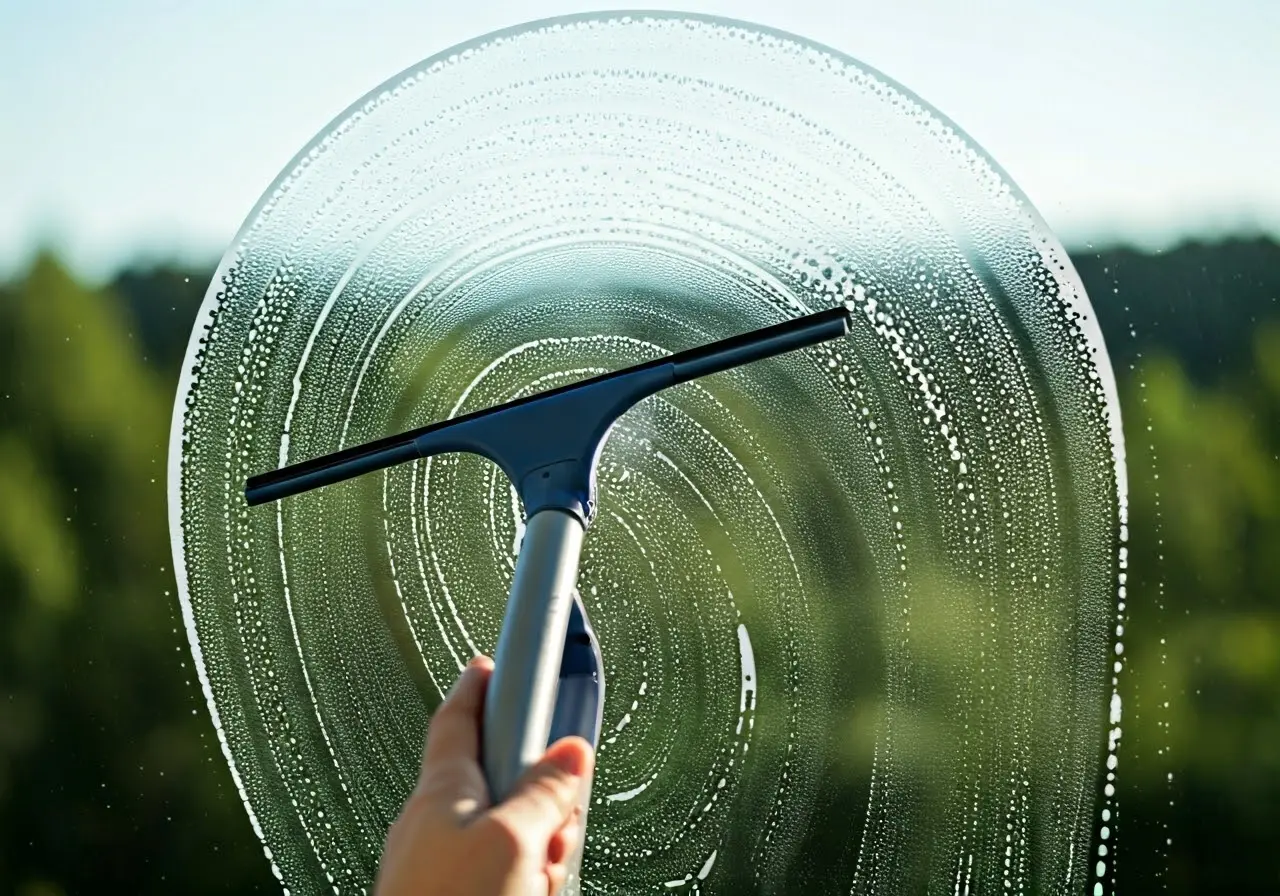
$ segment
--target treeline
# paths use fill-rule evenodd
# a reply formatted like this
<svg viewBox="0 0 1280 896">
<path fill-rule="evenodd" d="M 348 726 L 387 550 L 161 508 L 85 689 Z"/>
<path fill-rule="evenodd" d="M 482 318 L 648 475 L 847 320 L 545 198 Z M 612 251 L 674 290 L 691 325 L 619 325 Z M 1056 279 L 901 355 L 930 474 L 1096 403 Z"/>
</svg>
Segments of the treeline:
<svg viewBox="0 0 1280 896">
<path fill-rule="evenodd" d="M 142 893 L 276 892 L 277 888 L 226 772 L 191 667 L 174 593 L 165 502 L 168 422 L 186 340 L 212 270 L 128 269 L 103 288 L 87 288 L 51 255 L 42 255 L 23 275 L 0 287 L 0 891 L 32 896 L 111 891 Z M 1117 834 L 1119 879 L 1122 892 L 1274 891 L 1280 882 L 1273 830 L 1280 798 L 1280 571 L 1280 244 L 1259 239 L 1188 245 L 1156 255 L 1121 249 L 1078 254 L 1074 260 L 1093 300 L 1120 381 L 1130 459 L 1132 576 L 1126 628 L 1125 714 Z"/>
</svg>

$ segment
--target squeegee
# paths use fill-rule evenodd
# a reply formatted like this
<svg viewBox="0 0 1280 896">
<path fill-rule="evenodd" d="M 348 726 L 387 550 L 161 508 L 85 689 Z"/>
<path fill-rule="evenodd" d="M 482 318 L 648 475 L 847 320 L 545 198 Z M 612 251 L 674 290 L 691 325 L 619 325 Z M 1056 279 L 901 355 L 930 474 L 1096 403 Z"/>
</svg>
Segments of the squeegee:
<svg viewBox="0 0 1280 896">
<path fill-rule="evenodd" d="M 643 399 L 672 386 L 846 335 L 850 317 L 845 307 L 836 307 L 358 446 L 251 477 L 244 488 L 248 505 L 260 505 L 401 463 L 450 452 L 472 452 L 493 461 L 513 483 L 525 508 L 526 524 L 498 642 L 483 714 L 482 761 L 492 800 L 504 800 L 522 773 L 558 738 L 576 733 L 597 746 L 603 709 L 604 679 L 599 649 L 576 586 L 582 543 L 596 511 L 596 468 L 605 441 L 616 420 Z"/>
</svg>

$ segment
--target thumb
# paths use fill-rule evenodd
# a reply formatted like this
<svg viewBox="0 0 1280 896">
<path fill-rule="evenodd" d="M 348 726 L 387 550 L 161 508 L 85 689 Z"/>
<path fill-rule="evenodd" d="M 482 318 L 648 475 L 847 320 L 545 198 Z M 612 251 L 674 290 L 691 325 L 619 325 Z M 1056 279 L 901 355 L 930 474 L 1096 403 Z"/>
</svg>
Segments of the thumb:
<svg viewBox="0 0 1280 896">
<path fill-rule="evenodd" d="M 506 822 L 512 830 L 519 831 L 535 843 L 545 845 L 569 818 L 579 801 L 581 782 L 590 772 L 593 765 L 593 749 L 582 737 L 565 737 L 551 745 L 540 761 L 524 773 L 507 799 L 490 810 L 495 819 Z"/>
</svg>

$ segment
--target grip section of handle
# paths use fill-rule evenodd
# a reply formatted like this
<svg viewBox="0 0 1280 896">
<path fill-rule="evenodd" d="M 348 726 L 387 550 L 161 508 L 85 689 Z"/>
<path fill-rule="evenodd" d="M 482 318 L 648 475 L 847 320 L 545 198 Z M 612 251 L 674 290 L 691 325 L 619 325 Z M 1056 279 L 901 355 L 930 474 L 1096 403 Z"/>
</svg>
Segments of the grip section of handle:
<svg viewBox="0 0 1280 896">
<path fill-rule="evenodd" d="M 483 740 L 483 763 L 491 798 L 496 802 L 506 798 L 523 772 L 540 759 L 547 747 L 555 708 L 566 630 L 572 605 L 584 532 L 582 522 L 564 511 L 549 509 L 536 513 L 528 519 L 499 639 L 484 709 Z"/>
<path fill-rule="evenodd" d="M 580 595 L 575 591 L 560 671 L 559 688 L 549 744 L 569 735 L 581 736 L 597 749 L 600 737 L 605 686 L 602 660 L 598 644 L 588 619 Z M 567 877 L 559 896 L 579 896 L 582 890 L 581 868 L 593 775 L 583 780 L 578 800 L 583 836 L 573 845 L 572 852 L 566 861 Z"/>
</svg>

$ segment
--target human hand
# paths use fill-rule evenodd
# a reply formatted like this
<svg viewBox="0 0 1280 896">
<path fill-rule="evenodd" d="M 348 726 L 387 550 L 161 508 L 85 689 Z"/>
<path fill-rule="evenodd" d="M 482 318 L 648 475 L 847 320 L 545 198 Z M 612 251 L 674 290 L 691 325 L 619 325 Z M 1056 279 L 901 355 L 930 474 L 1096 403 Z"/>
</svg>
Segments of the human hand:
<svg viewBox="0 0 1280 896">
<path fill-rule="evenodd" d="M 565 883 L 569 861 L 582 834 L 579 804 L 582 782 L 590 773 L 594 759 L 591 746 L 580 737 L 563 738 L 548 748 L 542 759 L 523 775 L 506 801 L 491 806 L 479 756 L 483 701 L 493 664 L 486 656 L 473 658 L 431 720 L 419 780 L 387 836 L 374 896 L 554 896 Z"/>
</svg>

